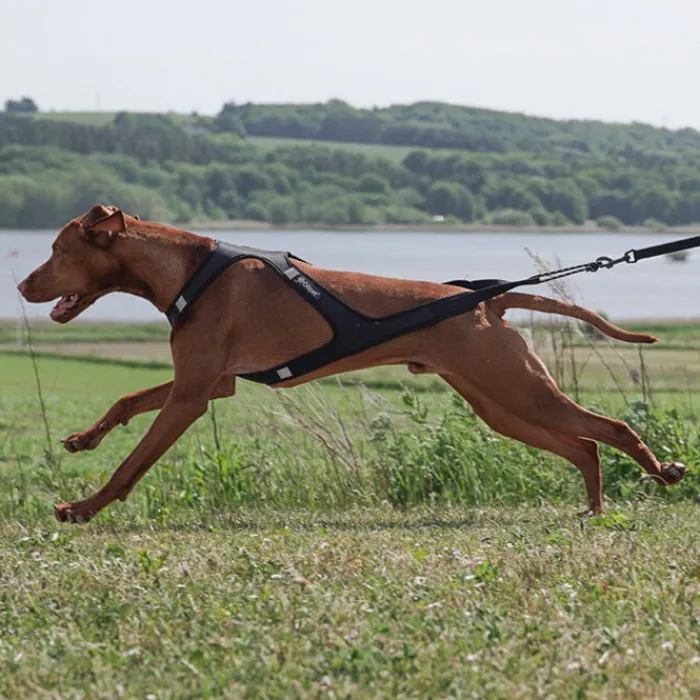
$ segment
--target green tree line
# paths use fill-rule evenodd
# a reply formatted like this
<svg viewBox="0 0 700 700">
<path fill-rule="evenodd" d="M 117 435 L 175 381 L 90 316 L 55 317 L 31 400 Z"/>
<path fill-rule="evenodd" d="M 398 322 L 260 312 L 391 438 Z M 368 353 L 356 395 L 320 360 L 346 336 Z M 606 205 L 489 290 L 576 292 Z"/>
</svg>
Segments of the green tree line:
<svg viewBox="0 0 700 700">
<path fill-rule="evenodd" d="M 180 222 L 235 219 L 266 221 L 280 226 L 299 222 L 327 226 L 431 223 L 436 221 L 559 226 L 600 218 L 609 227 L 650 223 L 676 225 L 700 222 L 700 134 L 691 130 L 675 132 L 638 125 L 624 126 L 581 122 L 590 133 L 579 148 L 561 147 L 561 141 L 548 141 L 546 125 L 566 135 L 568 123 L 512 115 L 513 129 L 503 128 L 507 115 L 477 111 L 497 116 L 489 128 L 484 116 L 483 133 L 507 135 L 506 149 L 480 147 L 473 150 L 411 150 L 401 163 L 362 152 L 297 142 L 269 150 L 255 147 L 247 138 L 247 122 L 225 107 L 217 118 L 180 118 L 164 115 L 118 114 L 110 124 L 100 126 L 14 114 L 0 114 L 0 226 L 12 228 L 56 227 L 100 201 L 114 203 L 145 218 Z M 296 106 L 302 115 L 318 106 Z M 243 123 L 236 128 L 234 116 Z"/>
<path fill-rule="evenodd" d="M 625 157 L 640 153 L 700 151 L 700 133 L 692 129 L 673 131 L 636 123 L 627 125 L 606 123 L 590 120 L 556 120 L 436 102 L 422 102 L 406 105 L 395 105 L 385 108 L 357 109 L 340 100 L 332 100 L 326 103 L 308 104 L 224 104 L 216 119 L 217 129 L 242 135 L 411 146 L 418 148 L 444 148 L 480 152 L 505 153 L 513 151 L 544 153 L 607 153 Z"/>
</svg>

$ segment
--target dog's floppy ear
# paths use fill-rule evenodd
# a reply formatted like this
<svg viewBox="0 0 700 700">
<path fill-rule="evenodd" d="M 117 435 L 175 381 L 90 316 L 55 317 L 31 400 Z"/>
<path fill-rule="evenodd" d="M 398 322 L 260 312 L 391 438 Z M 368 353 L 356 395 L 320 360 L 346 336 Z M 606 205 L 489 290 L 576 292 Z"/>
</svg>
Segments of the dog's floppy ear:
<svg viewBox="0 0 700 700">
<path fill-rule="evenodd" d="M 126 223 L 123 212 L 115 206 L 105 206 L 100 204 L 91 208 L 81 219 L 79 223 L 81 227 L 86 233 L 88 240 L 98 246 L 105 249 L 109 248 L 117 234 L 126 231 Z"/>
</svg>

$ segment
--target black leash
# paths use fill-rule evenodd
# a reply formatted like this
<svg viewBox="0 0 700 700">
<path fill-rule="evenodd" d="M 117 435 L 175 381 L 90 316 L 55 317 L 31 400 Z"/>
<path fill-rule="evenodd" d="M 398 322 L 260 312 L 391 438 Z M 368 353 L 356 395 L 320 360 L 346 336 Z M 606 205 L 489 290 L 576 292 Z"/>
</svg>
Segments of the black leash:
<svg viewBox="0 0 700 700">
<path fill-rule="evenodd" d="M 700 247 L 700 236 L 688 238 L 639 249 L 631 249 L 619 258 L 614 259 L 606 256 L 602 256 L 591 262 L 568 267 L 553 271 L 541 273 L 525 279 L 510 284 L 517 286 L 551 282 L 558 279 L 583 272 L 596 272 L 601 269 L 610 269 L 621 263 L 635 263 L 639 261 L 684 250 Z"/>
<path fill-rule="evenodd" d="M 628 251 L 625 256 L 632 254 L 633 258 L 627 262 L 637 262 L 637 261 L 693 248 L 700 246 L 700 236 L 693 237 L 658 245 L 640 249 Z"/>
</svg>

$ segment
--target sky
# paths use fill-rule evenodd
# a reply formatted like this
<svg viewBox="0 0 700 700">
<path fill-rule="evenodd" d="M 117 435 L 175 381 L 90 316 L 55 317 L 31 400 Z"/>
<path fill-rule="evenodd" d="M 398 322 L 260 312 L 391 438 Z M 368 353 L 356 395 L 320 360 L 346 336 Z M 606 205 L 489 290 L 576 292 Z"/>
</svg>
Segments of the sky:
<svg viewBox="0 0 700 700">
<path fill-rule="evenodd" d="M 224 102 L 316 102 L 338 97 L 356 106 L 382 106 L 426 99 L 560 118 L 588 118 L 622 122 L 639 121 L 675 128 L 700 126 L 700 40 L 700 2 L 696 0 L 383 0 L 245 0 L 169 0 L 120 0 L 116 3 L 81 0 L 0 0 L 0 102 L 30 95 L 43 110 L 168 111 L 215 114 Z"/>
</svg>

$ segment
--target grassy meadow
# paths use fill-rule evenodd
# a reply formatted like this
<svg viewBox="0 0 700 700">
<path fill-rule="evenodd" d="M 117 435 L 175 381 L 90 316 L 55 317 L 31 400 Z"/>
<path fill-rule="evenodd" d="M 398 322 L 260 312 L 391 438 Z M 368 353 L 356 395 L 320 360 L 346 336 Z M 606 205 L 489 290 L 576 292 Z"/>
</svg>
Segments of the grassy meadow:
<svg viewBox="0 0 700 700">
<path fill-rule="evenodd" d="M 695 469 L 681 486 L 666 491 L 640 479 L 640 468 L 612 449 L 601 450 L 608 512 L 604 517 L 580 520 L 585 494 L 579 472 L 562 460 L 498 436 L 483 425 L 464 404 L 434 377 L 414 377 L 401 368 L 376 369 L 280 393 L 241 381 L 236 398 L 216 402 L 151 471 L 125 503 L 117 503 L 85 526 L 58 525 L 52 518 L 52 504 L 85 496 L 102 484 L 143 435 L 153 416 L 141 416 L 110 434 L 96 451 L 73 455 L 63 452 L 58 440 L 93 423 L 121 395 L 171 379 L 164 325 L 113 326 L 75 323 L 65 327 L 38 325 L 31 334 L 37 358 L 17 351 L 14 325 L 0 326 L 0 690 L 0 698 L 39 697 L 576 697 L 695 698 L 700 692 L 700 477 Z M 526 331 L 562 384 L 586 406 L 629 421 L 660 457 L 700 465 L 700 325 L 642 324 L 633 328 L 661 335 L 667 343 L 645 350 L 588 339 L 577 331 L 538 327 Z"/>
<path fill-rule="evenodd" d="M 327 148 L 344 150 L 365 155 L 371 157 L 381 157 L 400 164 L 410 152 L 416 151 L 415 147 L 407 146 L 372 143 L 358 143 L 352 142 L 300 139 L 257 136 L 248 136 L 247 140 L 254 145 L 264 150 L 271 150 L 277 148 L 291 146 L 304 146 L 315 145 Z M 437 149 L 425 149 L 429 152 L 433 152 Z M 442 149 L 439 153 L 445 153 Z"/>
</svg>

